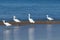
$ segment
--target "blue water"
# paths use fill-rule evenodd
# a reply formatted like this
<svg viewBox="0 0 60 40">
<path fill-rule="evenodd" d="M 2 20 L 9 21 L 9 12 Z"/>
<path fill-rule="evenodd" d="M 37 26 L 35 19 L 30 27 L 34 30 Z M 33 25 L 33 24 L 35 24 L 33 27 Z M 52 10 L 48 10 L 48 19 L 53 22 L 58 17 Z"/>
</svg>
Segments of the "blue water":
<svg viewBox="0 0 60 40">
<path fill-rule="evenodd" d="M 47 2 L 41 3 L 21 3 L 17 2 L 19 3 L 0 3 L 0 21 L 4 20 L 2 19 L 9 21 L 14 21 L 12 19 L 14 18 L 12 18 L 15 14 L 16 17 L 22 21 L 24 20 L 28 20 L 28 15 L 30 12 L 31 15 L 31 19 L 32 17 L 35 21 L 38 20 L 47 20 L 46 17 L 47 14 L 51 17 L 55 19 L 55 21 L 58 20 L 56 21 L 60 20 L 60 3 L 53 3 L 55 2 L 49 3 L 45 3 Z M 49 2 L 49 1 L 48 0 L 48 2 Z"/>
</svg>

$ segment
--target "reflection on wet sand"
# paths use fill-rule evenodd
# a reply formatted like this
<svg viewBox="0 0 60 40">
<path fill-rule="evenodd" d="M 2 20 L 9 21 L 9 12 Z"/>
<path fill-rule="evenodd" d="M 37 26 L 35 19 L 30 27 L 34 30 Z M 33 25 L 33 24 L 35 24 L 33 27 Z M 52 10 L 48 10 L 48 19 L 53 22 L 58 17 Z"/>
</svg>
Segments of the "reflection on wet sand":
<svg viewBox="0 0 60 40">
<path fill-rule="evenodd" d="M 19 26 L 15 26 L 13 30 L 14 40 L 21 40 L 19 35 L 21 34 L 19 34 L 20 28 Z"/>
<path fill-rule="evenodd" d="M 52 40 L 52 26 L 53 25 L 49 24 L 47 26 L 47 40 Z"/>
<path fill-rule="evenodd" d="M 32 27 L 28 29 L 29 40 L 34 40 L 34 28 Z"/>
<path fill-rule="evenodd" d="M 11 30 L 4 30 L 3 33 L 3 40 L 10 40 L 11 38 L 10 39 Z"/>
</svg>

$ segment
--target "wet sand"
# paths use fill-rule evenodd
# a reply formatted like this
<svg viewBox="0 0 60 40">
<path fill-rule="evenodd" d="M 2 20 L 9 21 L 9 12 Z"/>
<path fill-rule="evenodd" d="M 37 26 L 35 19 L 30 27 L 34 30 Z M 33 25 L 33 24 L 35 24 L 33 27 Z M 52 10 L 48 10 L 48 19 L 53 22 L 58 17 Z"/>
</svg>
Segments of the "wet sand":
<svg viewBox="0 0 60 40">
<path fill-rule="evenodd" d="M 34 24 L 60 24 L 60 21 L 36 21 Z M 25 25 L 32 24 L 34 23 L 30 23 L 29 21 L 22 21 L 21 23 L 11 22 L 9 22 L 10 24 L 15 25 Z M 0 22 L 0 25 L 4 25 L 3 22 Z"/>
</svg>

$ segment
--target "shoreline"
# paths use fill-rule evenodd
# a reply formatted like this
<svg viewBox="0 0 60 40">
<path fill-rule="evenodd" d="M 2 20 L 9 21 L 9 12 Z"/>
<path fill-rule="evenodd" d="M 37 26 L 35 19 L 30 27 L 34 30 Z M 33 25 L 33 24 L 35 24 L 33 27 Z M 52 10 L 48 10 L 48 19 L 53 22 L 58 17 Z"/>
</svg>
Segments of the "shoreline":
<svg viewBox="0 0 60 40">
<path fill-rule="evenodd" d="M 60 21 L 36 21 L 34 24 L 60 24 Z M 21 23 L 11 22 L 13 21 L 9 22 L 10 24 L 15 25 L 24 25 L 33 24 L 33 23 L 28 22 L 30 21 L 22 21 Z M 0 25 L 4 25 L 3 22 L 0 22 Z"/>
</svg>

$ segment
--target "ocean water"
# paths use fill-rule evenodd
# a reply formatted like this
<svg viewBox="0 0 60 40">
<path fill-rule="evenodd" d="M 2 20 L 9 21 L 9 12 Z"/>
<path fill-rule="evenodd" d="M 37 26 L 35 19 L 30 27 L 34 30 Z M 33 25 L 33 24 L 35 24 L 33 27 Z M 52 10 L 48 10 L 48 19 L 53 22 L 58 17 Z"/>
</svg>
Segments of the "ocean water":
<svg viewBox="0 0 60 40">
<path fill-rule="evenodd" d="M 35 20 L 35 21 L 42 20 L 47 20 L 46 17 L 46 15 L 48 15 L 53 18 L 54 18 L 56 22 L 56 20 L 59 21 L 60 19 L 60 3 L 0 3 L 0 21 L 4 20 L 9 21 L 13 21 L 13 16 L 16 16 L 19 20 L 24 21 L 24 20 L 28 20 L 28 14 L 30 13 L 31 14 L 31 18 Z"/>
</svg>

